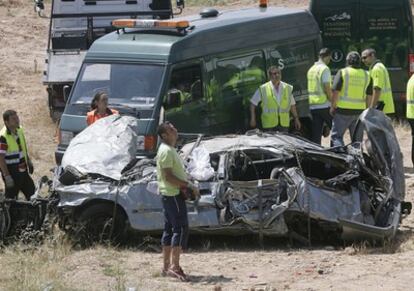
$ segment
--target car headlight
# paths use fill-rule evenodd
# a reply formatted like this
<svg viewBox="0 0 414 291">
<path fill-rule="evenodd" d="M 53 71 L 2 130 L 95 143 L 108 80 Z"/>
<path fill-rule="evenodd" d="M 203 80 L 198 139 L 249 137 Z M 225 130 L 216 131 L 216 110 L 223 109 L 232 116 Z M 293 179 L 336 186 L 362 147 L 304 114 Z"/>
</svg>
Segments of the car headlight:
<svg viewBox="0 0 414 291">
<path fill-rule="evenodd" d="M 60 139 L 59 142 L 60 144 L 69 145 L 70 141 L 73 139 L 74 135 L 74 133 L 69 131 L 65 131 L 61 130 L 59 135 Z"/>
</svg>

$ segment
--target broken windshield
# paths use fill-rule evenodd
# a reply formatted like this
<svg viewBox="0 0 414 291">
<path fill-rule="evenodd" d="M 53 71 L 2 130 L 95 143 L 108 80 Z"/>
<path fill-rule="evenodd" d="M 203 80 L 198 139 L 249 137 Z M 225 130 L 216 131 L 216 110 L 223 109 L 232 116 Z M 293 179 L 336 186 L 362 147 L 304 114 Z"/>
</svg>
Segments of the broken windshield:
<svg viewBox="0 0 414 291">
<path fill-rule="evenodd" d="M 89 106 L 93 97 L 97 92 L 102 91 L 107 92 L 109 97 L 109 104 L 121 104 L 133 107 L 152 107 L 159 92 L 164 67 L 159 65 L 128 64 L 86 63 L 81 67 L 80 75 L 74 88 L 70 104 L 85 104 Z"/>
</svg>

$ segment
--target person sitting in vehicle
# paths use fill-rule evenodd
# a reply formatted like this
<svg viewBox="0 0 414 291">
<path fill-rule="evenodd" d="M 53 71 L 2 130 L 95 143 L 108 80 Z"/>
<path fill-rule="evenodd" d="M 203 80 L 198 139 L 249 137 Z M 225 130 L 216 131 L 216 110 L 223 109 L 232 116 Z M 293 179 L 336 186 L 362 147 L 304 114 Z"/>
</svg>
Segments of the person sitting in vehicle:
<svg viewBox="0 0 414 291">
<path fill-rule="evenodd" d="M 113 114 L 119 114 L 118 110 L 108 108 L 108 95 L 104 92 L 97 92 L 94 96 L 92 101 L 91 104 L 91 109 L 92 110 L 87 113 L 87 122 L 88 126 L 92 124 L 101 118 L 106 117 Z"/>
</svg>

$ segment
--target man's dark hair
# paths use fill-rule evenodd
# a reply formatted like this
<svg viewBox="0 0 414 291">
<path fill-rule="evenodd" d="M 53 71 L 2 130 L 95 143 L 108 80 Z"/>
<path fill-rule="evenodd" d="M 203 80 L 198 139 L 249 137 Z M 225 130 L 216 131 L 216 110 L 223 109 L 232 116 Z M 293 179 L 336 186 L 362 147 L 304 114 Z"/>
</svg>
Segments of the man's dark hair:
<svg viewBox="0 0 414 291">
<path fill-rule="evenodd" d="M 375 49 L 371 48 L 366 49 L 363 51 L 366 51 L 368 55 L 376 57 L 376 53 Z"/>
<path fill-rule="evenodd" d="M 101 99 L 102 97 L 106 96 L 108 99 L 108 97 L 107 93 L 103 91 L 100 91 L 95 94 L 91 103 L 91 110 L 93 110 L 97 109 L 97 104 Z"/>
<path fill-rule="evenodd" d="M 14 110 L 9 109 L 11 110 L 6 110 L 3 114 L 3 120 L 4 122 L 9 121 L 10 117 L 15 115 L 18 113 Z"/>
<path fill-rule="evenodd" d="M 270 73 L 273 71 L 277 71 L 281 72 L 281 69 L 277 66 L 273 65 L 269 67 L 267 71 L 267 72 L 270 77 Z"/>
<path fill-rule="evenodd" d="M 358 52 L 354 51 L 350 51 L 352 52 L 349 52 L 346 58 L 346 62 L 348 66 L 349 65 L 353 67 L 359 67 L 361 63 L 361 58 Z"/>
<path fill-rule="evenodd" d="M 328 48 L 322 48 L 319 52 L 319 57 L 323 58 L 328 56 L 332 56 L 330 55 L 332 54 L 330 49 Z"/>
<path fill-rule="evenodd" d="M 170 129 L 170 122 L 166 121 L 168 122 L 165 122 L 159 125 L 157 129 L 157 133 L 162 140 L 162 134 L 166 133 L 168 129 L 169 127 Z"/>
</svg>

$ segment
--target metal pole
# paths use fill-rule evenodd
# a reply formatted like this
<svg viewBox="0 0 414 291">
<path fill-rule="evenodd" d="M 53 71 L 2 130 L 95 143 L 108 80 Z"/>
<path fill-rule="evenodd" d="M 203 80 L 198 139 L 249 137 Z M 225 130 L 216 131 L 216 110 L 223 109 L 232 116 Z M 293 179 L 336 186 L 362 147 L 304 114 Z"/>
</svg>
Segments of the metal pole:
<svg viewBox="0 0 414 291">
<path fill-rule="evenodd" d="M 259 241 L 260 245 L 262 248 L 264 247 L 263 242 L 263 210 L 262 191 L 262 181 L 263 180 L 259 179 L 257 189 L 258 187 L 259 211 Z"/>
<path fill-rule="evenodd" d="M 51 38 L 52 28 L 52 24 L 54 5 L 54 0 L 52 0 L 50 16 L 49 31 L 48 39 L 47 52 L 49 52 L 50 48 Z"/>
</svg>

